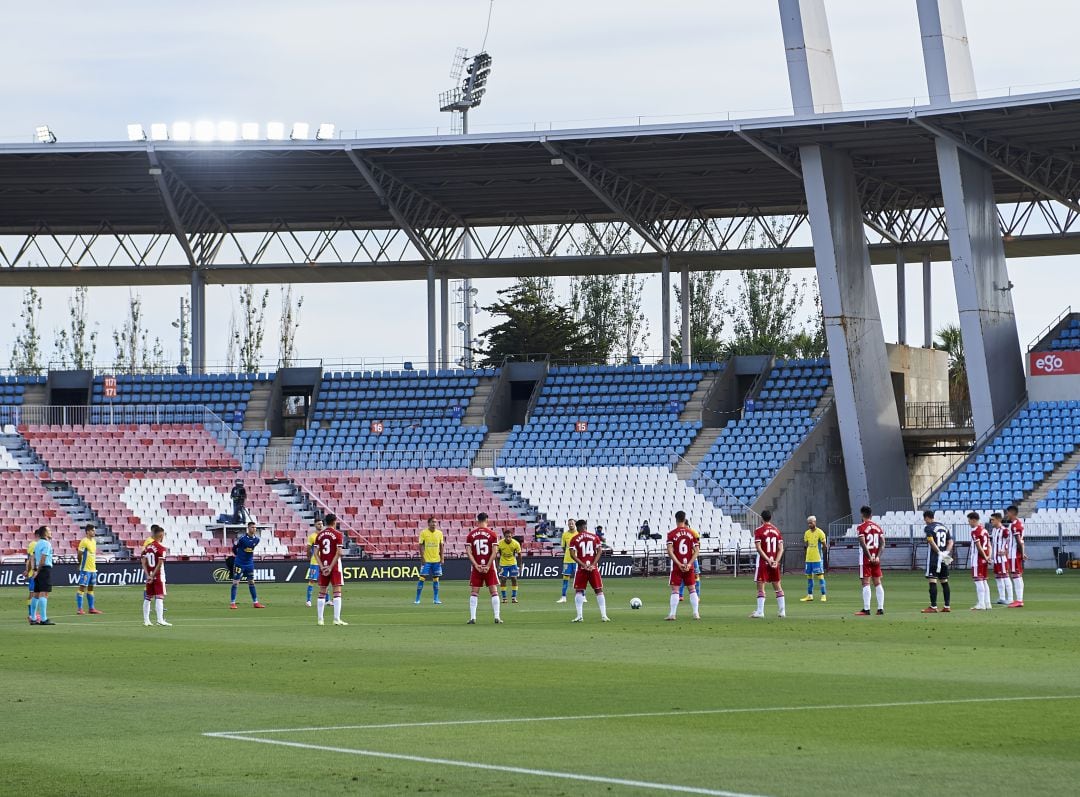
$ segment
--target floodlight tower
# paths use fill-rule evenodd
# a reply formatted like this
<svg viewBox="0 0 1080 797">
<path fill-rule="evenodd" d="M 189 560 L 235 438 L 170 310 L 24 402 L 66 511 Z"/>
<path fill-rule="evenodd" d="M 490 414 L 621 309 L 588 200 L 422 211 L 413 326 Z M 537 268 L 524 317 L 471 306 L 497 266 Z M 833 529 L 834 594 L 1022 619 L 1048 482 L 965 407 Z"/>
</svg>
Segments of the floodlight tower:
<svg viewBox="0 0 1080 797">
<path fill-rule="evenodd" d="M 479 106 L 486 91 L 486 85 L 491 71 L 492 57 L 485 50 L 469 59 L 466 49 L 459 47 L 455 54 L 449 77 L 462 84 L 440 94 L 440 111 L 452 113 L 451 130 L 459 130 L 464 135 L 468 135 L 468 114 L 470 110 Z M 473 362 L 473 341 L 472 337 L 474 305 L 473 298 L 476 292 L 469 277 L 462 281 L 461 293 L 462 309 L 462 321 L 459 326 L 462 333 L 462 346 L 463 354 L 460 365 L 471 369 Z M 464 232 L 462 248 L 463 259 L 468 260 L 471 256 L 471 243 L 467 227 Z M 444 352 L 444 360 L 448 355 Z"/>
</svg>

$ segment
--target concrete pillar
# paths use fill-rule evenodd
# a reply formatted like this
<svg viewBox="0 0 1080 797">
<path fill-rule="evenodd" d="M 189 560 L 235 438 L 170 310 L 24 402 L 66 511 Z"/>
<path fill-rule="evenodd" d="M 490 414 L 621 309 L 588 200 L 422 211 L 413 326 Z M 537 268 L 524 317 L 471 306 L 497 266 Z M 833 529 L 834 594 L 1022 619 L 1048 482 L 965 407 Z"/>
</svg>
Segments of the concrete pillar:
<svg viewBox="0 0 1080 797">
<path fill-rule="evenodd" d="M 191 341 L 191 373 L 196 374 L 205 373 L 206 361 L 206 323 L 205 290 L 206 286 L 204 273 L 198 269 L 192 269 L 190 285 Z"/>
<path fill-rule="evenodd" d="M 670 259 L 669 255 L 665 254 L 662 259 L 661 282 L 661 310 L 662 362 L 669 365 L 671 361 L 671 308 Z"/>
<path fill-rule="evenodd" d="M 842 111 L 841 98 L 832 50 L 831 39 L 823 0 L 778 0 L 786 54 L 787 68 L 795 115 L 801 115 Z"/>
<path fill-rule="evenodd" d="M 437 369 L 437 356 L 436 351 L 437 345 L 436 296 L 436 282 L 434 265 L 429 264 L 427 270 L 427 320 L 428 342 L 428 370 L 433 371 Z"/>
<path fill-rule="evenodd" d="M 907 313 L 906 280 L 906 260 L 902 248 L 897 248 L 896 253 L 897 326 L 897 344 L 906 345 L 907 341 Z"/>
<path fill-rule="evenodd" d="M 930 253 L 923 256 L 922 267 L 923 315 L 924 348 L 933 348 L 934 340 L 934 334 L 932 316 L 932 263 Z"/>
<path fill-rule="evenodd" d="M 840 429 L 850 499 L 853 510 L 864 504 L 880 505 L 888 499 L 911 500 L 906 460 L 867 245 L 863 231 L 862 214 L 852 161 L 847 154 L 814 145 L 800 147 L 801 159 Z M 889 507 L 894 509 L 911 508 L 909 504 Z"/>
<path fill-rule="evenodd" d="M 937 138 L 935 144 L 947 223 L 950 249 L 976 437 L 991 431 L 1026 394 L 1023 362 L 1002 238 L 998 220 L 990 167 L 959 150 L 950 140 Z M 918 0 L 917 4 L 927 82 L 932 104 L 940 106 L 977 96 L 961 0 Z"/>
<path fill-rule="evenodd" d="M 449 279 L 443 276 L 440 280 L 440 339 L 441 347 L 440 368 L 445 369 L 449 368 L 450 352 L 450 330 L 449 307 Z"/>
<path fill-rule="evenodd" d="M 848 154 L 814 145 L 799 147 L 828 346 L 850 499 L 853 510 L 865 503 L 880 505 L 885 499 L 900 498 L 910 507 L 911 496 L 899 420 L 893 392 L 853 164 Z M 823 0 L 778 0 L 781 18 L 793 106 L 801 115 L 842 110 L 840 95 Z"/>
<path fill-rule="evenodd" d="M 690 271 L 688 265 L 684 265 L 681 272 L 681 337 L 682 363 L 686 365 L 693 364 L 690 315 Z"/>
</svg>

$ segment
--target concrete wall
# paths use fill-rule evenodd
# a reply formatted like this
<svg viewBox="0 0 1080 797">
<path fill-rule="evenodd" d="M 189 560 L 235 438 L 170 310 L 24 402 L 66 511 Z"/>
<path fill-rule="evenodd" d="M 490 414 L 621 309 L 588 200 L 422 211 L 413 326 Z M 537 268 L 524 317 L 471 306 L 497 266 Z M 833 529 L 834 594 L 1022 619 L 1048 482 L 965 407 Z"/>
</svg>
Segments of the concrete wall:
<svg viewBox="0 0 1080 797">
<path fill-rule="evenodd" d="M 949 401 L 948 356 L 944 351 L 896 344 L 886 344 L 891 372 L 902 374 L 903 381 L 904 400 L 910 403 L 937 402 Z"/>
<path fill-rule="evenodd" d="M 912 494 L 916 502 L 945 474 L 949 472 L 965 458 L 968 454 L 961 452 L 949 454 L 911 454 L 907 456 L 910 481 Z"/>
<path fill-rule="evenodd" d="M 1080 375 L 1032 376 L 1028 375 L 1026 381 L 1029 401 L 1056 401 L 1075 400 L 1080 398 Z"/>
</svg>

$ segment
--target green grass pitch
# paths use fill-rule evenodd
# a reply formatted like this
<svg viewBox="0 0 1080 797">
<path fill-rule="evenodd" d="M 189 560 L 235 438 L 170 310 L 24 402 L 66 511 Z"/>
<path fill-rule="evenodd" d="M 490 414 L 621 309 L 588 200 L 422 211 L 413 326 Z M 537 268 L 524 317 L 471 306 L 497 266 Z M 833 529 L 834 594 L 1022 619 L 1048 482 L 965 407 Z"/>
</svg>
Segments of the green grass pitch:
<svg viewBox="0 0 1080 797">
<path fill-rule="evenodd" d="M 788 577 L 788 619 L 779 621 L 770 595 L 767 620 L 749 620 L 754 588 L 746 579 L 707 579 L 699 623 L 682 603 L 678 623 L 665 623 L 667 586 L 662 579 L 608 581 L 610 624 L 602 624 L 591 596 L 582 625 L 572 625 L 573 604 L 557 605 L 558 581 L 524 582 L 521 604 L 503 606 L 505 625 L 493 625 L 490 605 L 482 598 L 476 626 L 467 626 L 466 586 L 445 583 L 442 607 L 414 605 L 411 584 L 346 585 L 344 614 L 350 627 L 316 626 L 300 586 L 261 586 L 266 611 L 227 610 L 227 586 L 171 586 L 167 612 L 174 628 L 142 627 L 139 588 L 101 588 L 98 617 L 75 617 L 73 589 L 60 588 L 49 602 L 54 628 L 30 628 L 25 621 L 25 592 L 0 591 L 0 683 L 5 707 L 0 749 L 0 794 L 298 795 L 331 794 L 646 795 L 678 785 L 684 793 L 774 795 L 839 794 L 1029 794 L 1070 792 L 1080 777 L 1080 574 L 1028 574 L 1025 609 L 971 613 L 975 590 L 965 576 L 954 578 L 954 614 L 923 616 L 926 588 L 918 574 L 887 575 L 887 615 L 857 618 L 858 580 L 850 574 L 831 574 L 829 603 L 799 604 L 805 580 Z M 640 612 L 627 608 L 635 594 L 645 601 Z M 242 739 L 205 734 L 238 731 Z"/>
</svg>

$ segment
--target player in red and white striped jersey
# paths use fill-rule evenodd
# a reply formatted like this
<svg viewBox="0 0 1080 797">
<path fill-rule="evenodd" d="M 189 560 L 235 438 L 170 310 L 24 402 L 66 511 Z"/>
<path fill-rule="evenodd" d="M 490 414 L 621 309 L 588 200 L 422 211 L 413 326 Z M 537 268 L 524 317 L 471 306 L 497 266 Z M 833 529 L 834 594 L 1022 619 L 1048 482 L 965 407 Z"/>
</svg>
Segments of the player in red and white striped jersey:
<svg viewBox="0 0 1080 797">
<path fill-rule="evenodd" d="M 1024 582 L 1023 578 L 1024 562 L 1028 559 L 1024 542 L 1024 525 L 1018 516 L 1018 506 L 1012 505 L 1006 508 L 1006 518 L 1009 529 L 1008 549 L 1009 573 L 1012 581 L 1015 597 L 1013 601 L 1009 603 L 1009 608 L 1018 608 L 1024 606 Z"/>
<path fill-rule="evenodd" d="M 991 515 L 989 528 L 993 567 L 993 573 L 998 594 L 997 605 L 1007 605 L 1012 602 L 1014 593 L 1012 582 L 1009 576 L 1008 557 L 1008 544 L 1009 532 L 1001 512 L 996 512 Z"/>
<path fill-rule="evenodd" d="M 980 515 L 976 512 L 970 512 L 967 517 L 971 531 L 971 567 L 977 595 L 977 604 L 971 610 L 976 611 L 991 610 L 991 605 L 989 587 L 987 583 L 988 572 L 992 557 L 990 535 L 980 523 Z"/>
</svg>

